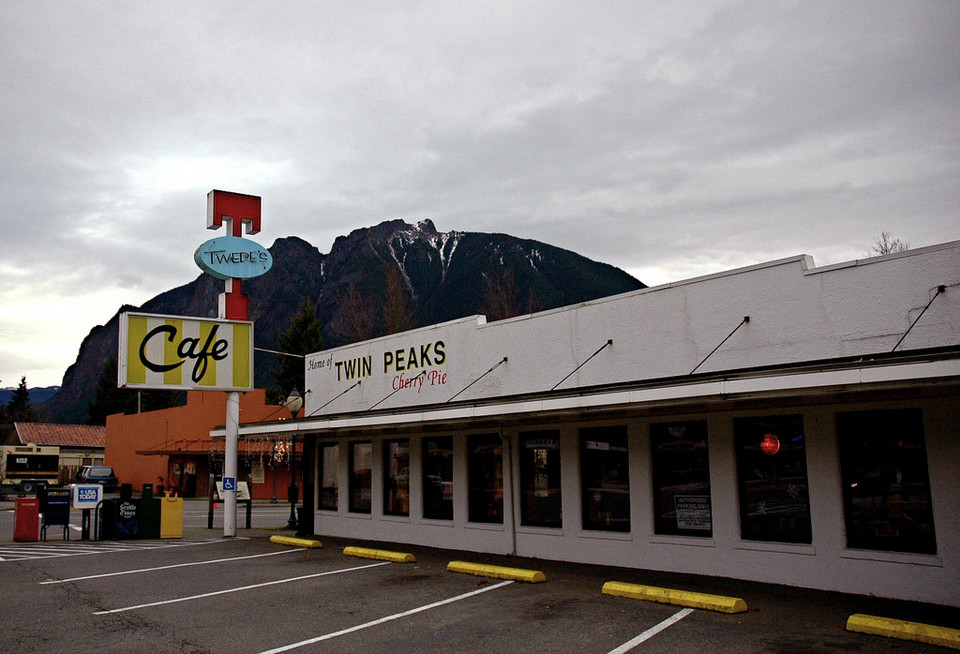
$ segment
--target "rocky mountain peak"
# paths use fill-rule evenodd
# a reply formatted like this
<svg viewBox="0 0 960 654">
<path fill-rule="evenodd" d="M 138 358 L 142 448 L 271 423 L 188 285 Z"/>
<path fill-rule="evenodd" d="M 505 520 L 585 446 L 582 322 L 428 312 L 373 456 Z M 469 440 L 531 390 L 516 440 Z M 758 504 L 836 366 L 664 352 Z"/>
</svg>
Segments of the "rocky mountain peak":
<svg viewBox="0 0 960 654">
<path fill-rule="evenodd" d="M 405 315 L 404 328 L 424 326 L 476 314 L 486 314 L 490 320 L 506 316 L 490 314 L 491 291 L 499 293 L 496 304 L 513 315 L 560 307 L 645 287 L 642 283 L 619 269 L 547 244 L 500 234 L 438 231 L 430 218 L 412 224 L 397 218 L 338 237 L 326 256 L 305 240 L 294 236 L 277 239 L 270 248 L 275 264 L 268 273 L 243 285 L 250 298 L 250 316 L 255 324 L 255 346 L 276 351 L 278 334 L 286 329 L 305 298 L 316 303 L 326 348 L 388 333 L 384 315 L 399 310 Z M 118 352 L 118 313 L 106 325 L 94 327 L 82 344 L 76 362 L 66 371 L 60 391 L 46 404 L 53 421 L 83 423 L 104 364 Z M 203 273 L 194 281 L 160 294 L 139 307 L 123 307 L 156 314 L 208 317 L 216 316 L 217 298 L 224 288 L 221 281 Z M 276 366 L 272 355 L 258 353 L 255 363 L 257 387 L 269 387 L 272 383 L 270 369 Z M 398 272 L 403 290 L 397 291 Z"/>
</svg>

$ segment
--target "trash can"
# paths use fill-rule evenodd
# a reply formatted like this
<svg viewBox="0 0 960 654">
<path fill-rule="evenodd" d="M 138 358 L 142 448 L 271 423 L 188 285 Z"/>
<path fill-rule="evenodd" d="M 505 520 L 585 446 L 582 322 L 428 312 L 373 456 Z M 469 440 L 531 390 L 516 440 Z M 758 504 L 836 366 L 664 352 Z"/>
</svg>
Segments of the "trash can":
<svg viewBox="0 0 960 654">
<path fill-rule="evenodd" d="M 143 539 L 155 539 L 161 537 L 161 501 L 153 496 L 153 484 L 143 484 L 142 488 L 141 497 L 139 501 L 137 533 L 136 537 Z"/>
<path fill-rule="evenodd" d="M 97 511 L 98 513 L 99 524 L 97 528 L 97 534 L 96 538 L 103 540 L 116 540 L 118 537 L 117 528 L 119 516 L 117 502 L 111 499 L 106 499 L 101 502 Z"/>
<path fill-rule="evenodd" d="M 39 512 L 40 502 L 37 498 L 17 498 L 15 501 L 15 516 L 14 541 L 35 542 L 39 540 L 40 524 Z"/>
<path fill-rule="evenodd" d="M 168 494 L 161 500 L 160 525 L 160 538 L 183 538 L 183 502 L 182 498 L 176 497 L 172 497 Z"/>
</svg>

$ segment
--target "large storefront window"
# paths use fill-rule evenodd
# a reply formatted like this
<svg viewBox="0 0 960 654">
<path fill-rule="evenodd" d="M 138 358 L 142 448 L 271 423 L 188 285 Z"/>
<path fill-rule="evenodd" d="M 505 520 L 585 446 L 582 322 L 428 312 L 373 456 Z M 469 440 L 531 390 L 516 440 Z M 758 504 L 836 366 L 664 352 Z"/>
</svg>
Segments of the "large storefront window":
<svg viewBox="0 0 960 654">
<path fill-rule="evenodd" d="M 654 519 L 655 534 L 706 537 L 712 537 L 712 517 L 707 430 L 707 421 L 688 421 L 671 423 L 651 424 L 652 476 L 655 512 Z"/>
<path fill-rule="evenodd" d="M 735 419 L 736 456 L 740 498 L 741 537 L 748 540 L 794 543 L 812 543 L 812 535 L 806 466 L 805 443 L 802 415 L 786 415 Z"/>
<path fill-rule="evenodd" d="M 438 437 L 423 439 L 423 517 L 428 519 L 447 520 L 453 520 L 453 437 Z"/>
<path fill-rule="evenodd" d="M 350 468 L 349 511 L 357 513 L 371 513 L 371 468 L 372 446 L 371 442 L 350 442 L 349 461 Z"/>
<path fill-rule="evenodd" d="M 562 527 L 562 515 L 560 477 L 561 464 L 560 449 L 560 432 L 555 430 L 521 432 L 519 445 L 520 449 L 521 524 L 531 526 Z"/>
<path fill-rule="evenodd" d="M 338 510 L 338 482 L 339 444 L 320 444 L 319 449 L 319 498 L 318 509 L 323 510 Z"/>
<path fill-rule="evenodd" d="M 851 548 L 931 554 L 936 554 L 936 541 L 932 511 L 922 415 L 919 409 L 838 413 L 837 424 L 846 527 L 847 546 Z"/>
<path fill-rule="evenodd" d="M 501 439 L 498 434 L 471 435 L 468 439 L 468 518 L 470 522 L 503 524 L 503 451 Z"/>
<path fill-rule="evenodd" d="M 630 528 L 629 467 L 627 444 L 627 430 L 625 426 L 586 428 L 580 430 L 582 514 L 583 529 L 594 530 L 628 532 Z"/>
<path fill-rule="evenodd" d="M 383 493 L 384 497 L 383 511 L 387 515 L 397 515 L 408 516 L 410 503 L 409 452 L 409 440 L 398 440 L 384 442 L 384 465 L 383 469 L 384 479 Z"/>
</svg>

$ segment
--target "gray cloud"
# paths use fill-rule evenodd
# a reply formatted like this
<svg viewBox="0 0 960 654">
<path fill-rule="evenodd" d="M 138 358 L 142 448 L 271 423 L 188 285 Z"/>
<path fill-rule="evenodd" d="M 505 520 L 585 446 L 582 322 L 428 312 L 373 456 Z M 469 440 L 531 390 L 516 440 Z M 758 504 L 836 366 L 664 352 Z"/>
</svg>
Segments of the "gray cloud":
<svg viewBox="0 0 960 654">
<path fill-rule="evenodd" d="M 44 336 L 35 319 L 38 302 L 54 308 L 89 296 L 81 323 L 60 326 L 56 337 L 75 352 L 88 328 L 111 317 L 120 301 L 136 303 L 197 276 L 191 252 L 211 234 L 204 229 L 205 193 L 215 187 L 264 196 L 263 244 L 295 233 L 327 251 L 337 235 L 390 218 L 433 219 L 440 230 L 500 231 L 548 242 L 633 271 L 650 284 L 804 252 L 825 263 L 862 256 L 883 229 L 917 246 L 960 238 L 960 140 L 955 123 L 960 105 L 960 4 L 937 1 L 668 3 L 499 2 L 458 7 L 437 3 L 15 3 L 0 6 L 0 79 L 4 79 L 4 102 L 0 104 L 0 223 L 5 237 L 0 242 L 0 377 L 55 384 L 71 358 L 51 367 L 50 356 L 30 358 L 30 348 Z"/>
</svg>

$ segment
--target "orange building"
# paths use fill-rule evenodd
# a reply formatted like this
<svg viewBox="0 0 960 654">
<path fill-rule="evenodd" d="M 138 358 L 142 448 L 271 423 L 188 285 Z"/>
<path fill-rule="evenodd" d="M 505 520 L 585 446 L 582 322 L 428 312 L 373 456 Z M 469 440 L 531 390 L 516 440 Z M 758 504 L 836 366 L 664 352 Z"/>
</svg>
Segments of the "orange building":
<svg viewBox="0 0 960 654">
<path fill-rule="evenodd" d="M 210 474 L 218 477 L 222 474 L 224 441 L 209 438 L 211 429 L 224 423 L 226 412 L 226 393 L 211 391 L 187 391 L 187 405 L 131 415 L 119 414 L 108 416 L 106 426 L 105 464 L 112 466 L 120 482 L 131 484 L 135 490 L 140 490 L 144 484 L 153 484 L 155 491 L 169 490 L 183 497 L 206 496 L 209 491 Z M 286 498 L 290 479 L 290 441 L 282 438 L 267 437 L 241 440 L 238 454 L 238 479 L 248 483 L 254 499 Z M 291 416 L 285 406 L 267 404 L 263 388 L 241 394 L 240 401 L 241 424 L 287 419 Z M 302 478 L 297 464 L 298 480 Z M 298 461 L 300 447 L 297 443 Z"/>
</svg>

